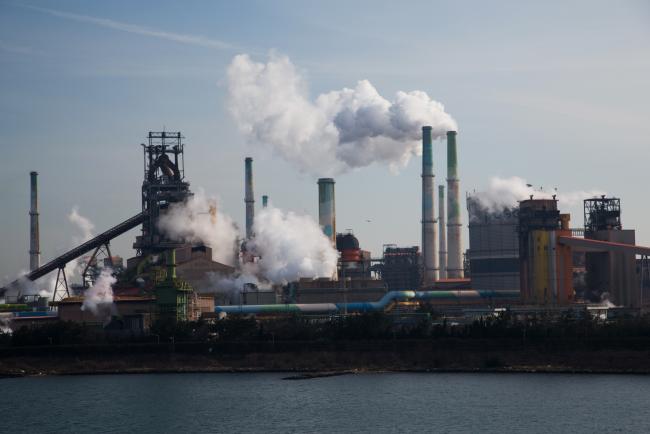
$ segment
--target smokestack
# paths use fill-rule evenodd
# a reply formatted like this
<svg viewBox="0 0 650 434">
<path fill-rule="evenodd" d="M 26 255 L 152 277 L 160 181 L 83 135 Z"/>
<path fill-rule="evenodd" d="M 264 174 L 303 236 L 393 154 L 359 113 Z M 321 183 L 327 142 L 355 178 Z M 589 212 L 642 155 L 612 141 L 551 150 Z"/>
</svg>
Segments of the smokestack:
<svg viewBox="0 0 650 434">
<path fill-rule="evenodd" d="M 334 246 L 336 243 L 336 225 L 335 202 L 335 191 L 334 187 L 335 183 L 334 179 L 330 178 L 321 178 L 318 180 L 319 198 L 319 223 L 324 233 L 331 241 Z"/>
<path fill-rule="evenodd" d="M 434 189 L 435 184 L 433 164 L 432 129 L 431 125 L 422 127 L 423 162 L 422 173 L 422 248 L 424 271 L 424 285 L 431 284 L 438 278 L 436 244 L 437 234 L 434 213 L 435 206 Z"/>
<path fill-rule="evenodd" d="M 246 238 L 249 239 L 252 237 L 252 229 L 254 217 L 254 202 L 253 185 L 252 158 L 248 157 L 245 160 L 245 191 L 246 219 L 245 223 L 246 229 Z"/>
<path fill-rule="evenodd" d="M 462 225 L 460 217 L 460 205 L 458 170 L 456 137 L 457 131 L 447 131 L 447 218 L 447 245 L 448 249 L 447 266 L 447 278 L 462 278 L 464 274 L 462 259 L 462 248 L 461 231 Z"/>
<path fill-rule="evenodd" d="M 263 208 L 267 208 L 268 204 L 268 197 L 267 195 L 263 195 L 262 198 L 262 204 Z"/>
<path fill-rule="evenodd" d="M 439 278 L 444 280 L 447 276 L 447 252 L 446 231 L 445 224 L 446 220 L 445 211 L 445 185 L 439 185 L 439 205 L 438 220 L 439 242 Z"/>
<path fill-rule="evenodd" d="M 30 249 L 29 253 L 30 257 L 30 272 L 40 267 L 40 252 L 39 229 L 38 197 L 38 192 L 37 179 L 38 173 L 35 171 L 30 172 L 31 184 L 31 203 L 29 215 L 30 215 Z"/>
</svg>

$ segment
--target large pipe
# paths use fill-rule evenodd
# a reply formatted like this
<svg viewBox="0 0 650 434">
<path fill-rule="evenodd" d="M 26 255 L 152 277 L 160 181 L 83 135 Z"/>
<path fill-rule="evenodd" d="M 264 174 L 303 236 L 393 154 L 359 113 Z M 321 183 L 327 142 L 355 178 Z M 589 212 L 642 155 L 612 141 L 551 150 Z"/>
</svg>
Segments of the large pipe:
<svg viewBox="0 0 650 434">
<path fill-rule="evenodd" d="M 461 233 L 462 225 L 460 215 L 460 203 L 457 152 L 456 137 L 457 131 L 447 131 L 447 218 L 447 248 L 448 252 L 447 263 L 447 278 L 463 278 L 464 272 L 462 257 L 462 244 Z"/>
<path fill-rule="evenodd" d="M 447 252 L 446 231 L 445 224 L 446 220 L 445 211 L 445 185 L 439 185 L 439 199 L 438 203 L 439 205 L 438 220 L 439 242 L 439 279 L 446 279 L 447 275 L 446 273 L 447 263 Z"/>
<path fill-rule="evenodd" d="M 427 285 L 431 284 L 438 279 L 436 243 L 437 237 L 437 232 L 434 211 L 435 202 L 434 195 L 435 178 L 434 174 L 433 165 L 432 126 L 424 126 L 422 129 L 422 144 L 423 148 L 422 167 L 422 244 L 423 263 L 424 273 L 423 284 Z"/>
<path fill-rule="evenodd" d="M 39 229 L 38 197 L 38 188 L 37 181 L 38 173 L 35 171 L 30 172 L 31 186 L 31 203 L 29 215 L 30 215 L 30 249 L 29 253 L 30 259 L 30 271 L 33 271 L 40 267 L 40 252 Z"/>
<path fill-rule="evenodd" d="M 253 233 L 254 207 L 253 180 L 252 164 L 253 160 L 249 156 L 245 160 L 245 191 L 246 219 L 245 223 L 246 231 L 246 238 L 248 239 L 252 238 Z"/>
<path fill-rule="evenodd" d="M 319 223 L 324 233 L 331 241 L 334 246 L 336 243 L 336 224 L 335 201 L 335 181 L 331 178 L 321 178 L 318 180 L 319 198 Z"/>
<path fill-rule="evenodd" d="M 407 290 L 403 291 L 389 291 L 377 302 L 329 303 L 295 304 L 247 305 L 237 305 L 215 306 L 214 313 L 239 314 L 255 314 L 320 313 L 334 313 L 343 312 L 352 313 L 384 311 L 394 303 L 406 301 L 426 301 L 430 302 L 441 301 L 470 302 L 480 300 L 490 303 L 495 299 L 502 300 L 519 300 L 520 294 L 518 290 L 495 291 L 491 290 L 460 290 L 438 291 L 416 291 Z"/>
</svg>

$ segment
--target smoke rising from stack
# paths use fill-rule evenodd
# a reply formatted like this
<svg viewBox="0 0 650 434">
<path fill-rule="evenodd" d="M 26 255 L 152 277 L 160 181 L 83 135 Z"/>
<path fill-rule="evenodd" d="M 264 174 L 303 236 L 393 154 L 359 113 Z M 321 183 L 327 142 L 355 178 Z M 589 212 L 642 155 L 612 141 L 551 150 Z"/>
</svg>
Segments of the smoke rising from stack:
<svg viewBox="0 0 650 434">
<path fill-rule="evenodd" d="M 181 204 L 173 204 L 167 212 L 160 216 L 158 223 L 159 229 L 175 242 L 202 243 L 212 248 L 213 260 L 232 266 L 236 263 L 237 251 L 237 242 L 239 231 L 231 218 L 217 209 L 217 198 L 207 196 L 204 190 L 200 190 Z"/>
<path fill-rule="evenodd" d="M 253 235 L 245 246 L 259 258 L 256 263 L 241 264 L 238 274 L 232 277 L 217 275 L 212 276 L 211 281 L 221 292 L 240 291 L 246 283 L 257 284 L 261 281 L 282 284 L 304 277 L 330 277 L 336 269 L 338 255 L 328 239 L 322 232 L 318 224 L 312 217 L 284 211 L 273 207 L 269 204 L 255 215 L 252 231 Z M 159 219 L 158 226 L 169 238 L 178 241 L 205 244 L 213 248 L 213 260 L 232 265 L 238 264 L 237 255 L 237 240 L 241 238 L 239 231 L 231 218 L 218 210 L 213 217 L 208 210 L 216 208 L 216 199 L 207 197 L 201 190 L 182 204 L 175 204 Z"/>
<path fill-rule="evenodd" d="M 246 54 L 234 57 L 227 71 L 228 83 L 229 109 L 240 129 L 253 144 L 267 147 L 303 171 L 321 176 L 339 173 L 377 163 L 385 164 L 394 170 L 407 164 L 412 156 L 420 154 L 419 134 L 421 125 L 431 125 L 433 138 L 443 137 L 448 130 L 456 129 L 456 123 L 439 102 L 432 100 L 424 91 L 397 92 L 392 102 L 384 98 L 368 80 L 360 80 L 354 88 L 345 88 L 324 93 L 312 100 L 308 96 L 307 82 L 287 57 L 271 53 L 268 63 L 256 63 Z"/>
<path fill-rule="evenodd" d="M 331 277 L 336 270 L 338 254 L 328 238 L 324 234 L 316 221 L 310 216 L 288 212 L 269 206 L 258 213 L 255 218 L 254 229 L 254 237 L 250 245 L 254 252 L 260 257 L 257 263 L 260 276 L 272 283 L 285 284 L 303 277 Z"/>
<path fill-rule="evenodd" d="M 545 199 L 550 199 L 555 194 L 560 206 L 566 206 L 568 207 L 580 205 L 584 199 L 600 196 L 607 193 L 599 190 L 559 192 L 548 192 L 533 188 L 524 178 L 514 176 L 509 178 L 495 177 L 490 178 L 488 190 L 471 194 L 481 205 L 486 211 L 494 213 L 499 213 L 507 209 L 518 207 L 518 201 L 528 199 L 532 194 L 534 198 Z"/>
<path fill-rule="evenodd" d="M 80 244 L 89 240 L 94 237 L 93 232 L 95 227 L 93 223 L 87 218 L 79 214 L 79 207 L 75 205 L 72 209 L 68 215 L 68 220 L 78 228 L 81 232 L 81 236 L 77 236 L 73 239 L 75 244 Z"/>
<path fill-rule="evenodd" d="M 100 275 L 92 286 L 85 291 L 84 296 L 84 300 L 81 306 L 81 311 L 89 310 L 96 316 L 104 320 L 104 322 L 109 322 L 112 315 L 115 311 L 115 306 L 113 303 L 113 293 L 112 286 L 116 283 L 117 279 L 112 274 L 112 269 L 108 268 L 103 268 Z"/>
<path fill-rule="evenodd" d="M 56 282 L 56 274 L 50 274 L 45 284 L 38 284 L 24 276 L 29 273 L 23 270 L 19 274 L 17 281 L 17 285 L 9 289 L 5 295 L 7 297 L 14 297 L 20 295 L 37 295 L 44 297 L 52 298 Z M 77 245 L 89 240 L 93 237 L 94 224 L 90 220 L 79 213 L 79 208 L 75 205 L 69 213 L 67 217 L 69 222 L 73 224 L 80 233 L 72 236 L 71 245 Z M 80 257 L 69 262 L 65 266 L 65 273 L 69 283 L 75 275 L 79 275 L 81 271 Z"/>
</svg>

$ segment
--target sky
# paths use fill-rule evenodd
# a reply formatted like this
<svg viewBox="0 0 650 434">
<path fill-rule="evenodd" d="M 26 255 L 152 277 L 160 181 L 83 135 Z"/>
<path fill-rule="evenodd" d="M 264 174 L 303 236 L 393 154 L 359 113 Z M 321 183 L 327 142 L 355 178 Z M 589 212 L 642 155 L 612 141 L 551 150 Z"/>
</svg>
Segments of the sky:
<svg viewBox="0 0 650 434">
<path fill-rule="evenodd" d="M 74 206 L 102 232 L 139 212 L 143 165 L 141 148 L 148 131 L 181 131 L 186 138 L 185 170 L 192 187 L 219 196 L 221 209 L 244 227 L 243 158 L 254 157 L 256 201 L 267 193 L 275 206 L 317 216 L 317 174 L 301 172 L 278 155 L 251 144 L 228 112 L 226 70 L 236 54 L 247 54 L 256 62 L 267 62 L 270 52 L 287 56 L 308 82 L 310 96 L 355 85 L 360 80 L 369 79 L 381 94 L 390 98 L 399 91 L 420 90 L 442 103 L 458 124 L 459 167 L 462 193 L 485 189 L 492 177 L 520 176 L 535 186 L 562 191 L 599 190 L 621 198 L 623 227 L 636 229 L 638 244 L 650 245 L 650 203 L 647 199 L 650 155 L 650 5 L 647 1 L 451 2 L 332 1 L 324 2 L 278 1 L 213 2 L 125 1 L 97 2 L 60 0 L 0 1 L 0 195 L 2 214 L 0 229 L 0 280 L 13 279 L 29 267 L 29 171 L 39 171 L 42 263 L 74 246 L 81 233 L 67 218 Z M 363 247 L 379 257 L 383 244 L 420 245 L 421 159 L 415 157 L 397 173 L 378 163 L 336 176 L 337 230 L 353 229 Z M 111 242 L 113 251 L 130 258 L 136 229 Z M 433 144 L 437 183 L 445 179 L 444 143 Z M 582 226 L 582 207 L 576 206 L 562 211 L 572 212 L 572 226 Z"/>
</svg>

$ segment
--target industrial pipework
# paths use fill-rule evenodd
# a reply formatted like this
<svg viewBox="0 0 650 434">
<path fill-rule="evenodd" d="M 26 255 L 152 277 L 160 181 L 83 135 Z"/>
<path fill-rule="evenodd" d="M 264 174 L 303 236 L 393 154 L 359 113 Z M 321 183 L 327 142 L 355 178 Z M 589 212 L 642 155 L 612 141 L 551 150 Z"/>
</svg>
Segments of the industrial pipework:
<svg viewBox="0 0 650 434">
<path fill-rule="evenodd" d="M 30 271 L 34 271 L 40 267 L 40 252 L 39 229 L 38 197 L 38 190 L 37 181 L 38 173 L 35 171 L 30 172 L 31 186 L 31 205 L 29 214 L 30 216 L 30 249 L 29 253 L 30 259 Z"/>
<path fill-rule="evenodd" d="M 334 179 L 330 178 L 321 178 L 318 180 L 319 200 L 319 224 L 324 233 L 331 241 L 334 246 L 336 245 L 336 224 L 335 201 L 335 191 L 334 187 L 335 183 Z"/>
<path fill-rule="evenodd" d="M 446 269 L 447 267 L 447 246 L 445 228 L 446 217 L 445 216 L 445 189 L 444 185 L 439 185 L 439 206 L 438 219 L 439 241 L 439 279 L 446 279 L 447 275 Z"/>
<path fill-rule="evenodd" d="M 432 126 L 424 126 L 422 129 L 422 144 L 423 148 L 422 159 L 422 218 L 421 222 L 422 226 L 422 244 L 423 266 L 424 270 L 423 277 L 423 285 L 431 285 L 438 277 L 436 245 L 437 237 L 437 232 L 434 211 L 435 202 L 434 195 L 435 178 L 434 174 L 433 165 Z"/>
<path fill-rule="evenodd" d="M 456 138 L 457 131 L 448 131 L 447 134 L 447 237 L 447 268 L 446 272 L 447 278 L 463 278 L 464 272 L 462 257 L 462 244 L 461 233 L 462 225 L 460 215 L 460 203 L 457 152 Z"/>
<path fill-rule="evenodd" d="M 254 206 L 253 179 L 252 164 L 253 160 L 250 156 L 245 159 L 245 201 L 246 209 L 245 222 L 246 238 L 249 239 L 253 236 L 252 231 L 254 216 Z"/>
<path fill-rule="evenodd" d="M 389 291 L 377 302 L 329 303 L 293 304 L 249 305 L 237 305 L 215 306 L 214 313 L 239 314 L 280 314 L 287 313 L 320 314 L 379 312 L 383 312 L 397 302 L 404 301 L 428 301 L 437 300 L 462 302 L 467 301 L 485 300 L 489 302 L 494 299 L 519 300 L 519 291 L 460 290 L 448 291 L 419 291 L 404 290 L 400 291 Z"/>
</svg>

